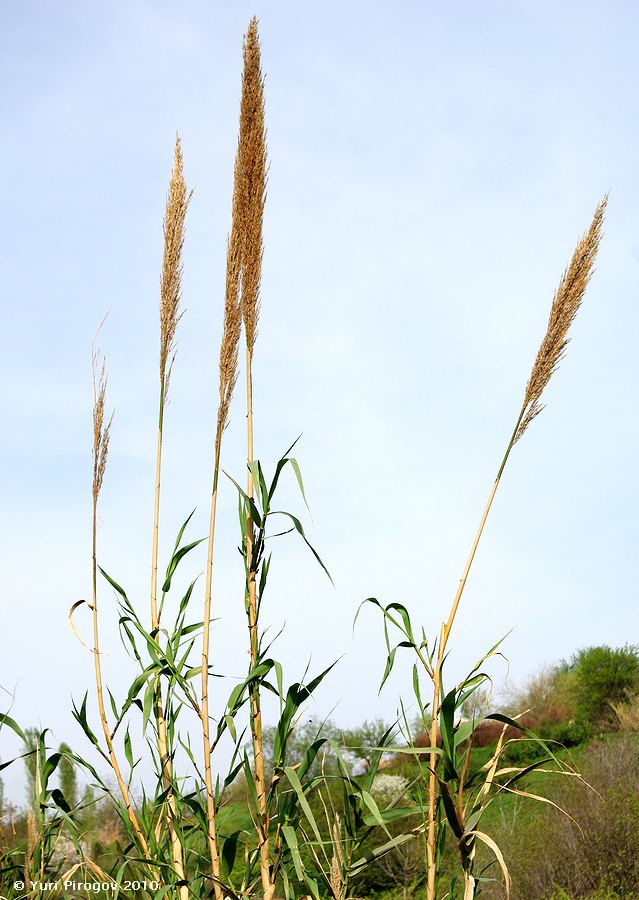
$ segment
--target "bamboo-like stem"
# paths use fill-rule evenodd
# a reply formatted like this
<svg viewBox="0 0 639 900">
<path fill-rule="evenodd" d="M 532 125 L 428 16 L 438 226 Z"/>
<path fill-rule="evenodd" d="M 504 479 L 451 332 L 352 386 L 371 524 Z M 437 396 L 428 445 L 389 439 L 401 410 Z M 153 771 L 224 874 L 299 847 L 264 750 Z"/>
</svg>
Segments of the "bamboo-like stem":
<svg viewBox="0 0 639 900">
<path fill-rule="evenodd" d="M 161 484 L 161 473 L 163 438 L 164 387 L 164 383 L 160 384 L 159 417 L 156 441 L 156 460 L 154 486 L 154 505 L 151 562 L 151 593 L 150 597 L 151 615 L 151 626 L 154 631 L 159 628 L 159 621 L 157 597 L 159 541 L 159 527 Z"/>
<path fill-rule="evenodd" d="M 202 655 L 202 690 L 201 694 L 202 704 L 203 747 L 207 814 L 207 837 L 211 859 L 211 868 L 215 898 L 221 900 L 224 896 L 220 882 L 220 861 L 216 822 L 216 808 L 211 765 L 211 744 L 209 720 L 209 700 L 208 693 L 209 677 L 210 627 L 211 618 L 213 553 L 216 517 L 218 482 L 222 433 L 218 423 L 215 444 L 214 470 L 210 519 L 204 607 L 204 621 Z"/>
<path fill-rule="evenodd" d="M 160 622 L 157 599 L 159 526 L 164 413 L 174 354 L 174 342 L 177 326 L 181 316 L 179 309 L 182 267 L 181 258 L 184 236 L 184 222 L 190 199 L 183 176 L 183 163 L 180 142 L 176 137 L 174 161 L 167 199 L 164 223 L 164 253 L 160 297 L 160 387 L 156 457 L 151 565 L 151 585 L 150 598 L 152 634 L 158 639 Z M 184 853 L 177 825 L 177 809 L 173 784 L 173 769 L 169 750 L 167 726 L 159 675 L 156 680 L 155 714 L 157 731 L 157 742 L 163 786 L 166 795 L 167 821 L 175 873 L 179 881 L 185 881 Z M 188 885 L 182 884 L 179 888 L 180 900 L 188 900 L 189 894 Z"/>
<path fill-rule="evenodd" d="M 458 608 L 483 531 L 499 485 L 503 468 L 514 443 L 510 443 L 505 459 L 499 474 L 496 478 L 491 490 L 474 539 L 452 604 L 448 619 L 444 626 L 440 647 L 442 658 L 444 654 L 447 643 Z"/>
<path fill-rule="evenodd" d="M 598 206 L 589 229 L 578 242 L 569 265 L 563 275 L 552 303 L 547 330 L 535 360 L 517 421 L 491 490 L 466 562 L 447 620 L 441 627 L 436 662 L 433 672 L 433 696 L 430 747 L 437 747 L 440 698 L 441 673 L 447 644 L 474 558 L 503 473 L 513 447 L 522 436 L 531 422 L 542 410 L 540 403 L 542 393 L 563 357 L 569 340 L 568 331 L 580 306 L 593 269 L 602 233 L 603 217 L 608 198 L 606 194 Z M 429 798 L 427 854 L 427 900 L 435 900 L 437 870 L 436 861 L 437 833 L 437 778 L 435 770 L 438 755 L 432 751 L 429 756 Z M 466 896 L 469 882 L 465 874 Z"/>
<path fill-rule="evenodd" d="M 167 726 L 164 712 L 163 695 L 159 676 L 156 680 L 156 695 L 155 710 L 157 733 L 158 752 L 161 764 L 163 788 L 166 793 L 166 802 L 168 810 L 167 821 L 172 850 L 173 863 L 178 880 L 183 881 L 185 876 L 183 848 L 176 825 L 177 809 L 173 787 L 173 771 L 168 744 Z M 159 516 L 161 485 L 161 469 L 163 434 L 162 424 L 165 398 L 165 392 L 162 386 L 160 394 L 160 411 L 156 452 L 156 471 L 154 501 L 151 596 L 151 617 L 152 633 L 158 638 L 159 620 L 157 602 L 157 578 L 158 556 Z M 188 886 L 182 885 L 179 890 L 181 900 L 188 900 Z"/>
<path fill-rule="evenodd" d="M 99 378 L 96 371 L 97 353 L 93 354 L 93 376 L 94 398 L 93 420 L 94 430 L 93 464 L 92 517 L 92 598 L 93 652 L 97 700 L 101 725 L 110 761 L 125 807 L 128 818 L 143 854 L 147 859 L 151 859 L 147 840 L 141 828 L 134 809 L 128 788 L 123 776 L 115 750 L 109 725 L 104 701 L 99 630 L 97 578 L 97 523 L 98 501 L 106 465 L 112 416 L 106 426 L 104 421 L 106 390 L 106 379 L 104 365 Z M 153 876 L 159 881 L 158 872 L 152 868 Z"/>
<path fill-rule="evenodd" d="M 244 43 L 244 62 L 238 148 L 238 167 L 239 181 L 238 202 L 241 254 L 241 306 L 246 342 L 247 448 L 248 463 L 254 461 L 252 364 L 259 312 L 259 295 L 263 249 L 262 227 L 266 190 L 266 172 L 267 164 L 263 80 L 260 64 L 260 49 L 257 18 L 253 18 L 249 24 Z M 264 900 L 272 900 L 275 888 L 270 860 L 269 835 L 269 819 L 263 757 L 263 737 L 259 679 L 250 684 L 250 719 L 255 772 L 255 784 L 258 806 L 258 837 L 261 877 Z M 257 664 L 259 652 L 259 616 L 257 600 L 256 565 L 254 558 L 254 525 L 247 507 L 246 529 L 244 537 L 246 556 L 246 606 L 248 621 L 251 669 Z M 253 498 L 253 478 L 249 468 L 247 484 L 247 496 Z"/>
<path fill-rule="evenodd" d="M 464 870 L 464 896 L 463 900 L 471 900 L 475 897 L 476 879 L 468 872 Z"/>
<path fill-rule="evenodd" d="M 258 803 L 260 868 L 264 900 L 270 900 L 274 893 L 275 889 L 271 874 L 269 842 L 269 820 L 263 758 L 263 734 L 259 683 L 255 679 L 251 685 L 250 699 L 252 744 L 253 748 L 255 772 L 255 785 Z M 248 512 L 245 538 L 246 546 L 247 585 L 247 611 L 248 619 L 251 668 L 257 666 L 259 646 L 256 573 L 253 564 L 254 525 Z M 253 462 L 253 419 L 252 396 L 252 355 L 247 347 L 246 355 L 247 415 L 247 457 L 249 462 Z M 252 499 L 254 490 L 252 473 L 249 468 L 247 480 L 247 496 Z"/>
<path fill-rule="evenodd" d="M 164 713 L 163 696 L 159 676 L 156 681 L 156 696 L 155 709 L 158 753 L 162 771 L 162 779 L 168 812 L 167 821 L 172 851 L 174 869 L 178 880 L 183 881 L 185 876 L 183 848 L 177 827 L 177 809 L 173 785 L 173 769 L 169 751 L 166 719 Z M 154 500 L 151 594 L 151 618 L 152 632 L 157 638 L 159 630 L 159 622 L 157 602 L 157 579 L 158 557 L 159 517 L 161 486 L 161 470 L 163 435 L 163 418 L 166 392 L 164 382 L 160 391 L 160 407 L 156 453 L 156 470 Z M 180 900 L 188 900 L 189 894 L 188 886 L 182 884 L 179 888 Z"/>
<path fill-rule="evenodd" d="M 211 861 L 211 872 L 216 900 L 222 900 L 223 892 L 220 881 L 220 862 L 216 821 L 216 799 L 213 789 L 211 758 L 213 750 L 210 733 L 209 704 L 209 665 L 214 547 L 219 473 L 222 436 L 228 421 L 229 411 L 238 372 L 238 352 L 242 323 L 242 313 L 240 300 L 241 254 L 240 202 L 241 188 L 239 146 L 235 162 L 232 207 L 232 223 L 227 249 L 224 318 L 219 360 L 219 397 L 216 430 L 205 587 L 201 679 L 203 751 L 207 813 L 207 837 Z"/>
<path fill-rule="evenodd" d="M 427 841 L 427 894 L 428 900 L 434 900 L 435 896 L 437 869 L 437 778 L 436 773 L 437 755 L 434 751 L 429 754 L 429 807 Z M 432 715 L 430 735 L 430 746 L 434 748 L 437 744 L 438 734 L 437 723 L 439 711 L 440 691 L 440 675 L 443 656 L 442 650 L 445 625 L 442 624 L 439 637 L 436 664 L 433 671 L 433 692 Z"/>
<path fill-rule="evenodd" d="M 430 747 L 436 747 L 438 738 L 438 722 L 440 698 L 440 682 L 445 650 L 452 626 L 486 521 L 500 481 L 499 476 L 494 483 L 487 502 L 458 587 L 447 622 L 442 625 L 438 645 L 436 664 L 433 671 L 433 699 L 430 738 Z M 437 823 L 437 778 L 435 770 L 437 762 L 437 753 L 431 752 L 429 759 L 430 772 L 429 781 L 429 820 L 427 848 L 428 856 L 428 898 L 435 898 Z M 512 441 L 506 456 L 506 459 L 512 448 Z"/>
<path fill-rule="evenodd" d="M 507 461 L 515 442 L 523 414 L 522 410 L 512 435 L 489 496 L 467 559 L 446 623 L 442 625 L 439 638 L 436 662 L 433 672 L 433 699 L 430 743 L 431 747 L 437 747 L 441 675 L 442 667 L 449 636 L 480 540 Z M 430 772 L 429 781 L 429 814 L 427 847 L 428 861 L 428 879 L 427 884 L 429 900 L 435 897 L 437 824 L 436 820 L 437 796 L 437 777 L 435 771 L 437 760 L 437 753 L 431 752 L 429 759 Z"/>
<path fill-rule="evenodd" d="M 112 740 L 105 707 L 103 693 L 103 683 L 100 658 L 97 591 L 97 505 L 94 501 L 93 518 L 93 591 L 92 595 L 93 617 L 93 651 L 97 698 L 100 720 L 110 760 L 125 806 L 128 817 L 145 857 L 150 858 L 148 844 L 137 819 L 128 789 L 122 775 Z"/>
</svg>

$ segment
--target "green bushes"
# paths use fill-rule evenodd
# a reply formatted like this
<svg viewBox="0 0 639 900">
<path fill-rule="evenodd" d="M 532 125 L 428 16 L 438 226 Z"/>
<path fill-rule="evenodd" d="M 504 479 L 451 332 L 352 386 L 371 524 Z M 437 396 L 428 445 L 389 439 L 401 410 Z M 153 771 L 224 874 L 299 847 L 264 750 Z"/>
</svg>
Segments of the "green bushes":
<svg viewBox="0 0 639 900">
<path fill-rule="evenodd" d="M 568 748 L 577 746 L 587 741 L 592 736 L 592 729 L 589 723 L 582 719 L 569 720 L 571 721 L 557 723 L 549 727 L 540 729 L 544 737 L 548 739 L 556 742 Z"/>
<path fill-rule="evenodd" d="M 636 730 L 639 720 L 635 713 L 639 698 L 639 648 L 627 645 L 619 649 L 603 645 L 577 650 L 569 661 L 553 666 L 545 666 L 530 677 L 521 689 L 509 689 L 504 709 L 511 714 L 528 710 L 526 723 L 546 739 L 571 747 L 581 744 L 597 733 L 614 731 L 621 727 L 627 730 Z M 497 737 L 494 727 L 484 729 L 477 734 L 476 744 L 487 745 Z M 509 751 L 510 759 L 521 758 L 524 750 Z"/>
<path fill-rule="evenodd" d="M 622 648 L 612 649 L 605 645 L 581 650 L 572 657 L 570 669 L 575 700 L 575 719 L 588 723 L 595 729 L 606 730 L 617 727 L 618 721 L 613 704 L 626 704 L 639 694 L 639 647 L 626 645 Z"/>
</svg>

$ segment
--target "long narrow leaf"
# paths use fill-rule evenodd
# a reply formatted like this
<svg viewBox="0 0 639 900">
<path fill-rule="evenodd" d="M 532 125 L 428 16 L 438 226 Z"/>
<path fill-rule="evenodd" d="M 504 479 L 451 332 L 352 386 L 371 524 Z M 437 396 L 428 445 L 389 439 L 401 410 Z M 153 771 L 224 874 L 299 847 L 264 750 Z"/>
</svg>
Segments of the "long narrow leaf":
<svg viewBox="0 0 639 900">
<path fill-rule="evenodd" d="M 15 732 L 17 736 L 21 738 L 21 740 L 26 741 L 26 738 L 22 730 L 15 721 L 11 717 L 4 713 L 0 713 L 0 726 L 5 724 Z"/>
</svg>

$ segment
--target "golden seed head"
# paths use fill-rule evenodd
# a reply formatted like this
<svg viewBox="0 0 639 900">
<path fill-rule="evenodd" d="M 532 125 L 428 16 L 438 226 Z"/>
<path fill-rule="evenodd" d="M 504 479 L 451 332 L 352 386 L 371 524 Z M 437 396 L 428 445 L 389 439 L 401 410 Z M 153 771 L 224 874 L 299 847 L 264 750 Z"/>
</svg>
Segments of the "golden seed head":
<svg viewBox="0 0 639 900">
<path fill-rule="evenodd" d="M 344 859 L 341 844 L 340 822 L 339 817 L 337 815 L 332 827 L 332 842 L 333 852 L 331 864 L 330 886 L 334 900 L 338 900 L 341 896 L 342 882 L 342 869 L 344 865 Z"/>
<path fill-rule="evenodd" d="M 227 243 L 226 278 L 224 321 L 219 363 L 219 384 L 218 433 L 222 432 L 227 424 L 230 404 L 238 373 L 238 352 L 242 321 L 245 327 L 247 350 L 251 358 L 257 333 L 263 245 L 262 228 L 266 189 L 267 160 L 264 117 L 264 84 L 260 66 L 260 50 L 257 19 L 254 17 L 249 24 L 243 46 L 244 64 L 243 68 L 239 134 L 234 170 L 231 231 Z"/>
<path fill-rule="evenodd" d="M 98 352 L 94 350 L 92 363 L 94 400 L 93 411 L 93 480 L 92 491 L 94 500 L 96 504 L 101 489 L 108 455 L 110 432 L 113 416 L 113 412 L 108 422 L 105 426 L 105 409 L 107 378 L 104 360 L 98 375 Z"/>
<path fill-rule="evenodd" d="M 225 301 L 223 331 L 219 363 L 219 389 L 220 395 L 218 413 L 218 430 L 220 434 L 226 427 L 231 400 L 238 373 L 238 351 L 242 321 L 242 312 L 240 296 L 240 286 L 242 255 L 241 236 L 239 217 L 240 192 L 239 181 L 239 150 L 236 158 L 232 204 L 232 224 L 227 246 Z"/>
<path fill-rule="evenodd" d="M 176 135 L 174 160 L 166 203 L 166 208 L 163 226 L 164 240 L 164 248 L 160 295 L 160 377 L 166 393 L 174 354 L 174 343 L 177 326 L 182 315 L 179 308 L 180 303 L 185 216 L 193 192 L 187 194 L 187 188 L 183 175 L 183 161 L 180 140 Z"/>
<path fill-rule="evenodd" d="M 564 356 L 569 341 L 568 332 L 579 308 L 594 269 L 594 265 L 602 234 L 603 218 L 608 198 L 606 194 L 597 207 L 591 226 L 578 242 L 571 261 L 562 277 L 552 303 L 546 334 L 539 349 L 525 393 L 520 422 L 514 442 L 518 441 L 530 423 L 543 409 L 540 402 L 543 391 Z"/>
<path fill-rule="evenodd" d="M 265 119 L 264 112 L 264 83 L 260 63 L 260 48 L 257 19 L 254 17 L 249 24 L 244 42 L 244 62 L 237 161 L 236 167 L 239 237 L 241 244 L 241 264 L 242 314 L 244 322 L 248 352 L 252 355 L 257 329 L 263 248 L 262 226 L 266 192 L 267 160 Z"/>
<path fill-rule="evenodd" d="M 35 818 L 32 810 L 29 808 L 27 819 L 27 860 L 26 865 L 28 869 L 28 864 L 32 859 L 34 854 L 36 842 L 36 833 Z"/>
</svg>

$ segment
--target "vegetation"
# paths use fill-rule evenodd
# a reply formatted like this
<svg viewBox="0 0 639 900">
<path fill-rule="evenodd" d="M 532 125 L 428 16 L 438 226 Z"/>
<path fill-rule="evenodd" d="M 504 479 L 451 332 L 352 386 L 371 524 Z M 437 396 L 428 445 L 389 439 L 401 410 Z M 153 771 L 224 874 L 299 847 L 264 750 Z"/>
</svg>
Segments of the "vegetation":
<svg viewBox="0 0 639 900">
<path fill-rule="evenodd" d="M 573 744 L 569 752 L 556 749 L 557 758 L 564 758 L 583 775 L 583 780 L 531 774 L 525 781 L 525 790 L 549 796 L 564 812 L 544 803 L 532 809 L 525 798 L 502 793 L 485 814 L 486 827 L 506 858 L 513 884 L 513 895 L 523 900 L 579 898 L 594 900 L 634 897 L 639 874 L 636 863 L 639 840 L 639 729 L 616 723 L 602 735 Z M 308 796 L 309 803 L 324 842 L 331 842 L 322 799 L 334 805 L 338 827 L 344 828 L 337 788 L 340 767 L 334 747 L 339 748 L 350 772 L 362 770 L 361 759 L 372 760 L 388 725 L 377 721 L 344 731 L 329 720 L 324 723 L 308 721 L 291 735 L 290 763 L 297 766 L 320 733 L 331 743 L 331 752 L 314 760 L 313 768 L 322 785 L 323 798 L 316 792 Z M 395 898 L 423 897 L 426 877 L 424 835 L 398 845 L 394 851 L 378 857 L 351 879 L 351 896 Z M 77 826 L 80 852 L 107 872 L 122 858 L 124 830 L 108 795 L 96 798 L 89 787 L 72 813 Z M 395 801 L 411 792 L 420 769 L 419 762 L 406 746 L 403 752 L 383 753 L 370 785 L 370 795 L 381 809 L 392 808 Z M 2 830 L 3 866 L 13 858 L 23 863 L 12 871 L 23 871 L 24 848 L 28 841 L 30 811 L 28 794 L 24 811 L 4 807 Z M 220 814 L 225 827 L 252 828 L 247 781 L 240 775 L 231 786 Z M 478 731 L 470 756 L 469 772 L 479 771 L 493 755 L 502 725 L 489 719 Z M 67 872 L 80 858 L 66 828 L 55 839 L 47 871 Z M 526 767 L 538 759 L 539 745 L 512 732 L 505 756 Z M 264 749 L 267 783 L 271 783 L 275 728 L 264 729 Z M 415 807 L 413 817 L 386 822 L 393 839 L 404 833 L 404 822 L 417 828 L 420 814 Z M 64 805 L 66 775 L 60 760 L 49 782 L 58 784 L 57 803 Z M 363 838 L 361 853 L 374 852 L 381 842 L 379 826 Z M 483 881 L 481 895 L 497 900 L 505 895 L 498 881 Z M 566 664 L 543 668 L 526 683 L 536 685 L 553 670 L 561 676 Z M 442 863 L 443 875 L 454 872 L 455 859 L 448 847 Z M 538 726 L 544 738 L 560 724 L 567 729 L 571 720 Z M 490 854 L 479 849 L 480 864 L 490 866 Z M 306 867 L 313 865 L 312 853 L 302 854 Z M 46 828 L 55 828 L 56 821 L 49 811 Z M 34 756 L 27 756 L 24 765 L 32 772 Z M 32 745 L 35 729 L 25 729 L 25 735 Z M 72 750 L 64 748 L 75 775 Z M 575 659 L 596 648 L 588 648 L 573 655 Z M 486 738 L 492 739 L 488 746 L 481 746 Z M 362 785 L 361 775 L 352 779 Z"/>
<path fill-rule="evenodd" d="M 613 649 L 607 646 L 600 646 L 580 651 L 572 658 L 569 671 L 573 677 L 575 705 L 574 710 L 575 720 L 587 723 L 591 728 L 605 730 L 617 724 L 618 717 L 614 706 L 626 704 L 639 693 L 639 647 L 628 647 Z"/>
<path fill-rule="evenodd" d="M 639 894 L 639 871 L 637 851 L 639 844 L 639 733 L 608 734 L 604 739 L 584 744 L 571 752 L 585 780 L 559 781 L 553 785 L 552 796 L 565 814 L 549 807 L 524 810 L 521 805 L 514 803 L 505 804 L 494 824 L 495 835 L 508 859 L 517 897 L 523 900 L 582 898 L 601 900 L 605 898 L 636 898 Z M 486 887 L 485 896 L 500 899 L 504 893 L 495 885 Z"/>
<path fill-rule="evenodd" d="M 90 604 L 96 701 L 77 698 L 72 713 L 101 762 L 99 767 L 66 746 L 51 750 L 45 730 L 23 729 L 5 712 L 0 722 L 22 738 L 29 781 L 29 808 L 2 825 L 2 887 L 5 897 L 84 896 L 104 890 L 116 897 L 227 898 L 365 897 L 385 889 L 398 895 L 471 900 L 483 891 L 509 894 L 514 873 L 520 897 L 567 890 L 626 890 L 622 868 L 599 866 L 594 848 L 587 867 L 576 850 L 573 856 L 588 877 L 578 881 L 559 861 L 542 883 L 541 869 L 519 820 L 520 801 L 538 800 L 536 835 L 557 820 L 539 818 L 564 806 L 564 834 L 595 792 L 583 784 L 573 761 L 556 743 L 579 745 L 589 736 L 631 721 L 639 691 L 638 649 L 591 648 L 541 675 L 515 696 L 511 709 L 492 710 L 484 665 L 500 644 L 470 662 L 467 677 L 450 686 L 446 664 L 453 627 L 484 527 L 511 452 L 541 410 L 542 394 L 565 353 L 569 332 L 591 276 L 601 236 L 606 197 L 598 204 L 592 223 L 578 243 L 553 299 L 548 325 L 446 621 L 431 638 L 404 605 L 370 598 L 362 604 L 381 615 L 387 649 L 380 687 L 385 685 L 399 649 L 413 656 L 412 691 L 419 715 L 410 722 L 402 702 L 397 723 L 368 722 L 345 732 L 329 722 L 299 725 L 305 704 L 334 666 L 289 685 L 263 625 L 273 538 L 295 534 L 330 578 L 322 559 L 308 541 L 299 514 L 278 508 L 280 479 L 291 476 L 305 505 L 304 481 L 292 445 L 271 468 L 256 458 L 253 418 L 253 366 L 259 314 L 267 160 L 263 81 L 256 19 L 251 20 L 245 39 L 238 147 L 235 159 L 215 424 L 209 534 L 199 539 L 188 535 L 192 513 L 182 523 L 164 568 L 159 559 L 164 433 L 181 307 L 182 253 L 190 194 L 185 180 L 181 143 L 176 140 L 164 221 L 164 250 L 159 309 L 159 391 L 149 595 L 138 603 L 99 562 L 97 521 L 111 438 L 105 363 L 93 348 L 92 598 Z M 222 443 L 243 358 L 247 427 L 246 460 L 229 483 L 237 493 L 244 583 L 237 588 L 246 614 L 248 665 L 244 678 L 230 689 L 223 680 L 211 696 L 215 536 Z M 138 669 L 125 697 L 112 695 L 103 672 L 100 596 L 105 585 L 116 594 L 121 642 Z M 615 768 L 600 792 L 623 813 L 623 825 L 611 827 L 606 846 L 626 851 L 629 870 L 638 812 Z M 207 545 L 203 596 L 198 607 L 196 578 L 176 597 L 176 584 L 193 552 Z M 264 691 L 274 694 L 280 708 L 275 725 L 265 726 L 262 713 Z M 135 771 L 143 754 L 151 762 L 156 778 L 141 783 Z M 216 776 L 222 744 L 232 749 L 229 770 Z M 79 800 L 77 771 L 90 783 Z M 613 754 L 633 753 L 631 736 Z M 70 619 L 85 605 L 83 600 L 72 607 Z"/>
</svg>

